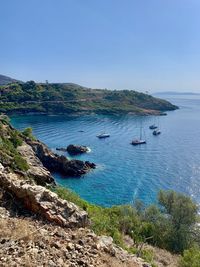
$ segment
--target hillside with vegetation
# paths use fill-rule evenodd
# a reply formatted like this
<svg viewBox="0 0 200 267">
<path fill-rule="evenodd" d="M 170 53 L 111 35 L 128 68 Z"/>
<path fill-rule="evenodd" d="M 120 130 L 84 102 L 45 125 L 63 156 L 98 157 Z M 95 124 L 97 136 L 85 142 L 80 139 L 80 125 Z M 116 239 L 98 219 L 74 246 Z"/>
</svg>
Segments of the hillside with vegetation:
<svg viewBox="0 0 200 267">
<path fill-rule="evenodd" d="M 36 84 L 33 80 L 25 83 L 15 83 L 4 86 L 0 86 L 0 112 L 9 114 L 14 113 L 29 113 L 62 114 L 86 113 L 109 114 L 125 114 L 129 113 L 138 115 L 159 114 L 163 113 L 165 111 L 173 110 L 177 109 L 177 106 L 173 105 L 169 102 L 152 96 L 147 94 L 141 93 L 135 91 L 123 90 L 120 91 L 116 90 L 113 91 L 105 89 L 92 89 L 69 83 L 65 84 L 55 84 L 57 83 L 49 84 Z"/>
<path fill-rule="evenodd" d="M 17 82 L 17 80 L 4 75 L 1 75 L 0 73 L 0 86 L 9 84 Z"/>
</svg>

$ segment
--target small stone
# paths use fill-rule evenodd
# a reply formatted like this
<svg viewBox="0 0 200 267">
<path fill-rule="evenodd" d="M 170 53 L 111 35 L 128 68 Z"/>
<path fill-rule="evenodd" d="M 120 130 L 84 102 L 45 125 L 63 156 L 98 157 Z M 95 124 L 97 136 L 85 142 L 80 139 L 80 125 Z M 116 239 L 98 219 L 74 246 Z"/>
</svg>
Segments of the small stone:
<svg viewBox="0 0 200 267">
<path fill-rule="evenodd" d="M 33 254 L 37 254 L 39 250 L 36 248 L 32 248 L 29 252 Z"/>
<path fill-rule="evenodd" d="M 82 250 L 83 247 L 81 245 L 77 244 L 75 246 L 76 251 L 77 250 Z"/>
<path fill-rule="evenodd" d="M 51 247 L 55 247 L 55 248 L 59 249 L 63 246 L 58 242 L 53 242 L 51 245 Z"/>
<path fill-rule="evenodd" d="M 45 236 L 48 234 L 48 231 L 44 229 L 40 229 L 40 233 Z"/>
<path fill-rule="evenodd" d="M 65 238 L 65 240 L 68 236 L 66 232 L 65 234 L 65 231 L 60 231 L 55 234 L 59 237 Z"/>
<path fill-rule="evenodd" d="M 70 242 L 70 243 L 67 244 L 67 249 L 69 250 L 73 250 L 74 248 L 74 244 Z"/>
<path fill-rule="evenodd" d="M 51 260 L 50 259 L 48 263 L 49 267 L 56 267 L 57 265 Z"/>
<path fill-rule="evenodd" d="M 82 246 L 84 245 L 84 241 L 81 239 L 78 241 L 79 245 L 83 245 Z"/>
<path fill-rule="evenodd" d="M 57 261 L 58 264 L 63 265 L 64 262 L 62 258 L 59 258 Z"/>
</svg>

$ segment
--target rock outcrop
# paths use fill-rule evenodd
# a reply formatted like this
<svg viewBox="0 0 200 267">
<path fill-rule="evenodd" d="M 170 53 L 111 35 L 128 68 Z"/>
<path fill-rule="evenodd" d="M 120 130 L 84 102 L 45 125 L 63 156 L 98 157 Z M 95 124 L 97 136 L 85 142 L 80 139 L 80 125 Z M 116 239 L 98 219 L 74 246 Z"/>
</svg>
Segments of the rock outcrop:
<svg viewBox="0 0 200 267">
<path fill-rule="evenodd" d="M 30 180 L 20 180 L 16 174 L 7 172 L 6 168 L 1 168 L 0 177 L 0 192 L 3 190 L 10 194 L 13 202 L 23 203 L 24 207 L 34 214 L 28 218 L 20 217 L 10 217 L 10 213 L 3 207 L 0 208 L 0 225 L 2 230 L 0 234 L 0 258 L 1 266 L 29 266 L 27 262 L 31 262 L 31 266 L 76 267 L 82 266 L 89 267 L 106 267 L 108 266 L 113 267 L 117 266 L 124 267 L 151 267 L 141 259 L 129 254 L 121 248 L 115 245 L 111 237 L 103 236 L 98 236 L 91 230 L 85 227 L 90 223 L 86 212 L 80 209 L 74 204 L 59 198 L 56 194 L 41 186 L 31 184 Z M 52 222 L 50 225 L 47 221 Z"/>
<path fill-rule="evenodd" d="M 71 228 L 56 224 L 49 223 L 37 216 L 29 214 L 29 217 L 19 216 L 20 215 L 15 216 L 4 207 L 0 207 L 0 225 L 1 229 L 0 234 L 0 262 L 2 267 L 28 266 L 39 267 L 37 266 L 66 267 L 98 267 L 114 267 L 118 266 L 123 267 L 149 267 L 152 265 L 145 263 L 142 259 L 130 254 L 114 244 L 111 237 L 103 236 L 98 236 L 90 229 L 83 227 L 75 227 Z M 160 267 L 164 267 L 164 265 L 159 265 Z M 0 194 L 2 190 L 0 186 Z M 17 199 L 13 198 L 13 202 Z"/>
<path fill-rule="evenodd" d="M 29 168 L 27 172 L 27 175 L 35 180 L 37 184 L 44 186 L 47 184 L 50 184 L 55 185 L 55 183 L 54 179 L 51 174 L 42 164 L 38 157 L 37 158 L 31 146 L 24 142 L 23 143 L 23 144 L 17 148 L 18 151 L 24 159 L 25 159 L 29 166 Z"/>
<path fill-rule="evenodd" d="M 47 146 L 42 143 L 38 141 L 27 140 L 27 142 L 32 148 L 36 155 L 41 161 L 42 163 L 48 170 L 62 173 L 68 176 L 71 176 L 78 177 L 82 175 L 87 173 L 90 170 L 95 168 L 97 166 L 93 163 L 91 163 L 87 161 L 74 160 L 70 160 L 68 159 L 64 156 L 55 154 L 50 150 L 49 150 Z"/>
<path fill-rule="evenodd" d="M 89 148 L 87 146 L 83 146 L 70 144 L 67 148 L 67 152 L 72 155 L 75 155 L 84 153 L 89 152 Z"/>
<path fill-rule="evenodd" d="M 30 184 L 30 181 L 20 180 L 16 174 L 12 173 L 0 172 L 0 186 L 13 195 L 17 200 L 22 202 L 27 209 L 35 213 L 40 215 L 48 220 L 48 221 L 53 222 L 61 226 L 66 227 L 74 228 L 75 227 L 85 227 L 89 222 L 88 217 L 86 212 L 81 210 L 74 204 L 64 200 L 62 200 L 54 193 L 44 187 L 38 185 L 34 185 Z"/>
<path fill-rule="evenodd" d="M 10 209 L 10 203 L 0 208 L 0 226 L 2 231 L 0 233 L 0 258 L 1 266 L 5 267 L 10 266 L 29 266 L 30 261 L 32 266 L 73 267 L 77 267 L 81 266 L 86 267 L 114 267 L 118 266 L 123 267 L 150 267 L 150 265 L 134 255 L 129 254 L 121 248 L 115 245 L 111 237 L 103 236 L 97 236 L 92 230 L 87 228 L 90 223 L 87 212 L 82 210 L 72 203 L 61 199 L 54 193 L 44 187 L 37 185 L 31 180 L 25 180 L 20 176 L 15 173 L 11 172 L 1 164 L 0 167 L 0 201 L 1 205 L 3 192 L 7 192 L 12 202 L 15 203 L 15 212 L 20 203 L 23 204 L 23 211 L 27 210 L 33 212 L 24 218 L 24 216 L 20 217 L 20 213 L 15 217 Z M 9 211 L 4 208 L 9 206 Z M 24 152 L 25 148 L 19 151 Z"/>
</svg>

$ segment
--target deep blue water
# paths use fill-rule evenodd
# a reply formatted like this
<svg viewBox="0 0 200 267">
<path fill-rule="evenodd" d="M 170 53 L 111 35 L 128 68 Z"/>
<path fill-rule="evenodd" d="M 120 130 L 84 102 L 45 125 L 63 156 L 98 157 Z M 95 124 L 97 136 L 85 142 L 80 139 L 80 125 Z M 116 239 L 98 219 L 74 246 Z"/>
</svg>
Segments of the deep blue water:
<svg viewBox="0 0 200 267">
<path fill-rule="evenodd" d="M 106 206 L 129 203 L 136 199 L 141 199 L 147 204 L 155 202 L 157 192 L 161 189 L 173 189 L 190 195 L 200 204 L 200 98 L 194 97 L 190 99 L 185 99 L 183 95 L 181 98 L 169 98 L 173 103 L 178 105 L 180 109 L 172 112 L 168 112 L 167 116 L 158 117 L 150 116 L 109 116 L 95 115 L 75 117 L 59 116 L 46 116 L 42 115 L 32 116 L 18 116 L 12 117 L 12 123 L 16 128 L 21 129 L 32 126 L 34 135 L 54 150 L 57 147 L 66 147 L 69 143 L 85 145 L 90 147 L 92 152 L 75 158 L 84 160 L 88 160 L 98 164 L 98 168 L 81 178 L 67 178 L 54 174 L 57 182 L 76 191 L 79 195 L 90 202 Z M 131 139 L 139 134 L 139 129 L 142 123 L 148 144 L 134 147 L 130 143 Z M 147 127 L 155 121 L 159 123 L 162 131 L 161 135 L 156 137 L 152 135 L 152 131 Z M 99 140 L 96 136 L 98 133 L 105 130 L 110 133 L 111 137 L 105 140 Z M 78 132 L 81 130 L 85 132 Z"/>
</svg>

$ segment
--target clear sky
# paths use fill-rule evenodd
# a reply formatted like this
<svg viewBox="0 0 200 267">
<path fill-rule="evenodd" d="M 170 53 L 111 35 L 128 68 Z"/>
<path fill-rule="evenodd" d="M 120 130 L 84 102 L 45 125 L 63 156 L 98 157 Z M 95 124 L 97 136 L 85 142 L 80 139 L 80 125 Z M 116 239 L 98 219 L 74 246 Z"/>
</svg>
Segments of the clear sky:
<svg viewBox="0 0 200 267">
<path fill-rule="evenodd" d="M 195 91 L 200 92 L 200 0 L 0 0 L 0 74 L 7 75 L 24 81 L 28 80 L 56 82 L 72 82 L 95 88 L 126 89 L 157 91 L 175 90 L 180 91 Z"/>
</svg>

